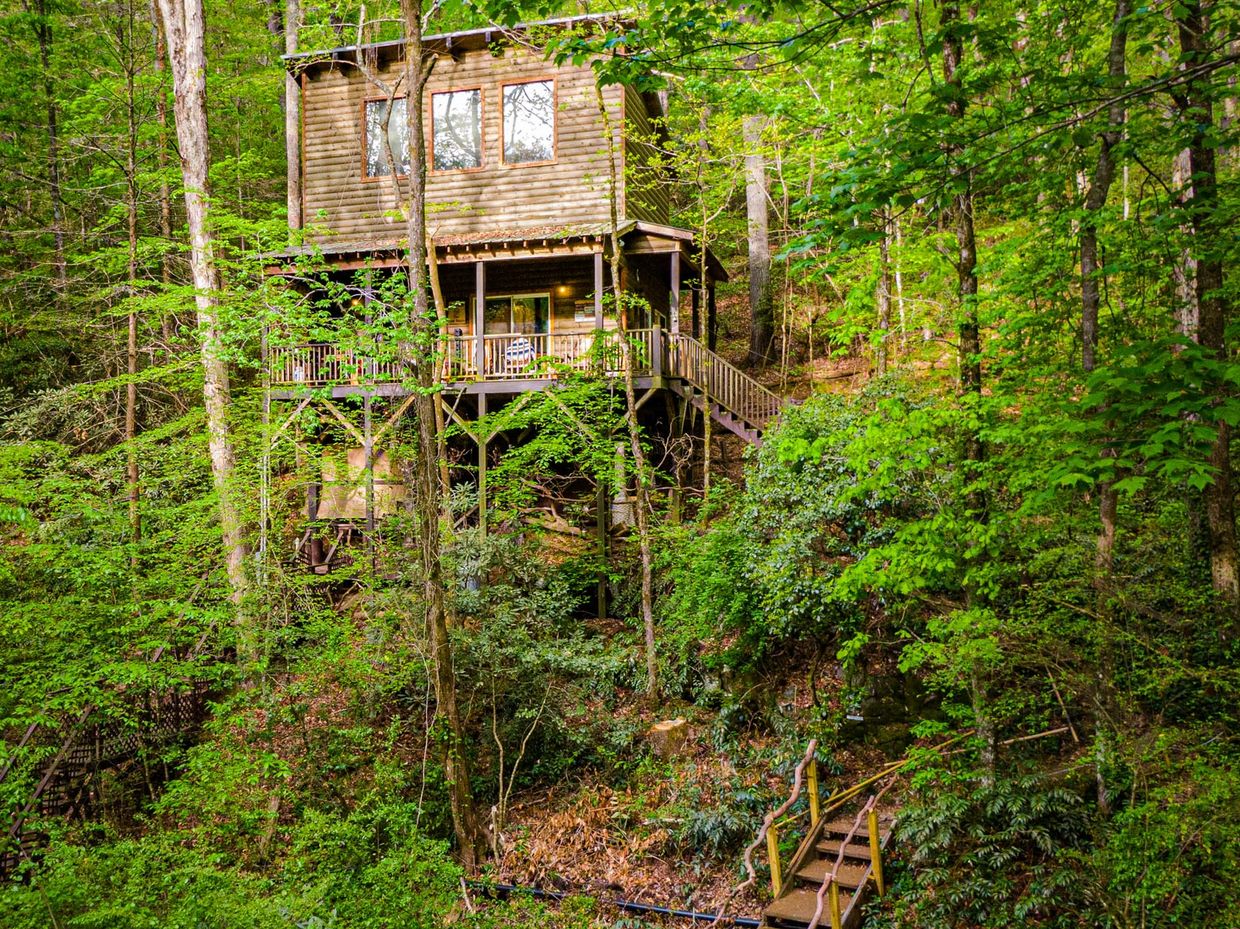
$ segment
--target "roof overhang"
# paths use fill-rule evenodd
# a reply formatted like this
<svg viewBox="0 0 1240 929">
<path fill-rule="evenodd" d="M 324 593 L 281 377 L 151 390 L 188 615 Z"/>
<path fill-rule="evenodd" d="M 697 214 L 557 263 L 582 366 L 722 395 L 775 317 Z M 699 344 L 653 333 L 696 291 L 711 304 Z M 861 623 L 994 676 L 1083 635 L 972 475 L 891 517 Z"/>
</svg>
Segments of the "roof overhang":
<svg viewBox="0 0 1240 929">
<path fill-rule="evenodd" d="M 610 235 L 610 224 L 580 224 L 568 226 L 543 226 L 439 236 L 434 237 L 437 263 L 445 264 L 581 256 L 605 252 Z M 298 246 L 262 255 L 268 275 L 289 275 L 297 272 L 289 265 L 301 259 L 321 260 L 325 270 L 349 271 L 365 268 L 397 267 L 406 264 L 407 238 L 402 236 L 387 237 Z M 678 251 L 691 267 L 696 267 L 701 251 L 691 230 L 634 220 L 620 222 L 618 230 L 625 254 L 665 254 Z M 727 271 L 708 247 L 705 256 L 710 277 L 717 281 L 728 281 Z"/>
</svg>

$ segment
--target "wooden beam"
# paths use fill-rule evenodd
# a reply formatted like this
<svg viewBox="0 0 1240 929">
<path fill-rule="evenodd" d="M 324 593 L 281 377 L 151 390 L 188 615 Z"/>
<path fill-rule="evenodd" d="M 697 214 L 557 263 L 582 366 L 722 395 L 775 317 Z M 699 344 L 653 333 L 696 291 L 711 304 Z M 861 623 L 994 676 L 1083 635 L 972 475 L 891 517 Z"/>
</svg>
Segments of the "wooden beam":
<svg viewBox="0 0 1240 929">
<path fill-rule="evenodd" d="M 476 299 L 474 332 L 475 346 L 475 364 L 477 377 L 481 380 L 484 376 L 484 343 L 486 278 L 485 263 L 478 260 L 475 264 L 475 295 Z"/>
<path fill-rule="evenodd" d="M 411 393 L 404 401 L 395 412 L 375 434 L 373 438 L 373 443 L 377 446 L 388 431 L 394 427 L 408 409 L 417 396 L 417 393 Z"/>
<path fill-rule="evenodd" d="M 365 444 L 365 438 L 361 431 L 356 428 L 330 400 L 324 399 L 320 400 L 329 411 L 351 434 L 361 444 Z"/>
<path fill-rule="evenodd" d="M 603 307 L 604 267 L 603 255 L 602 251 L 595 251 L 593 261 L 594 283 L 594 321 L 595 329 L 600 330 L 604 327 Z"/>
<path fill-rule="evenodd" d="M 678 249 L 670 254 L 670 262 L 671 294 L 669 309 L 669 327 L 673 335 L 679 334 L 680 328 L 680 279 L 681 275 L 680 260 L 680 253 Z"/>
</svg>

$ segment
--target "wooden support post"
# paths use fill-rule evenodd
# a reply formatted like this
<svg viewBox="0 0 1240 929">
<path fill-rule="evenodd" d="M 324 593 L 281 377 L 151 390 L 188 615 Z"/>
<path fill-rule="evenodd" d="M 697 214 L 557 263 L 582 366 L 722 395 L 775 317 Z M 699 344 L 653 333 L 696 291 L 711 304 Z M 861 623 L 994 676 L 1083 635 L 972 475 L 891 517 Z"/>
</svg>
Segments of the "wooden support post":
<svg viewBox="0 0 1240 929">
<path fill-rule="evenodd" d="M 485 265 L 484 261 L 476 261 L 475 266 L 475 282 L 476 298 L 474 332 L 474 356 L 477 380 L 485 380 L 484 342 L 486 278 Z M 485 401 L 480 400 L 480 404 L 484 405 Z"/>
<path fill-rule="evenodd" d="M 868 814 L 868 824 L 872 873 L 878 894 L 882 896 L 885 892 L 885 884 L 882 865 L 880 838 L 877 809 L 871 808 Z"/>
<path fill-rule="evenodd" d="M 607 575 L 604 567 L 607 563 L 608 557 L 607 521 L 608 515 L 608 503 L 603 482 L 599 480 L 596 489 L 596 527 L 598 539 L 600 564 L 600 571 L 597 584 L 597 613 L 600 620 L 607 619 Z"/>
<path fill-rule="evenodd" d="M 373 571 L 375 567 L 375 546 L 374 537 L 376 526 L 375 501 L 375 486 L 373 468 L 373 448 L 372 397 L 369 389 L 363 396 L 363 444 L 365 496 L 366 550 Z"/>
<path fill-rule="evenodd" d="M 767 845 L 773 896 L 778 897 L 782 887 L 782 878 L 778 839 L 778 832 L 776 824 L 772 823 L 767 832 Z"/>
<path fill-rule="evenodd" d="M 484 536 L 487 529 L 487 489 L 486 476 L 488 443 L 489 433 L 483 428 L 479 427 L 477 436 L 478 452 L 478 500 L 479 526 Z M 487 412 L 487 401 L 485 393 L 478 393 L 478 422 L 481 423 Z M 480 336 L 478 345 L 482 346 Z"/>
<path fill-rule="evenodd" d="M 700 339 L 701 335 L 701 293 L 698 287 L 691 288 L 691 333 L 694 338 Z"/>
<path fill-rule="evenodd" d="M 656 378 L 662 377 L 663 373 L 664 349 L 663 331 L 656 323 L 651 330 L 651 356 L 649 360 L 652 376 Z"/>
<path fill-rule="evenodd" d="M 831 925 L 832 929 L 842 929 L 842 919 L 841 906 L 839 894 L 839 883 L 835 880 L 831 880 L 829 888 L 829 905 Z"/>
<path fill-rule="evenodd" d="M 669 310 L 669 328 L 673 335 L 678 334 L 680 330 L 680 290 L 681 266 L 679 249 L 671 253 L 670 260 L 671 296 Z"/>
<path fill-rule="evenodd" d="M 716 351 L 717 337 L 717 313 L 716 290 L 715 282 L 711 281 L 708 285 L 707 293 L 706 336 L 707 347 L 712 351 Z"/>
<path fill-rule="evenodd" d="M 603 299 L 604 293 L 604 257 L 602 251 L 594 252 L 594 325 L 596 330 L 604 329 Z"/>
<path fill-rule="evenodd" d="M 820 804 L 817 763 L 816 758 L 811 760 L 808 769 L 807 783 L 812 827 L 816 827 L 820 817 Z"/>
</svg>

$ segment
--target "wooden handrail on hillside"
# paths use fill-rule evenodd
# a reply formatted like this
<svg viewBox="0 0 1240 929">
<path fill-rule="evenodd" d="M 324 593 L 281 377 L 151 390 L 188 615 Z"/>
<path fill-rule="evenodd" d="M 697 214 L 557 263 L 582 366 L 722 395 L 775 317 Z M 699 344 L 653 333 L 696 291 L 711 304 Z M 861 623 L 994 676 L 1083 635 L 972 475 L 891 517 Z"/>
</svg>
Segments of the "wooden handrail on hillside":
<svg viewBox="0 0 1240 929">
<path fill-rule="evenodd" d="M 763 385 L 691 336 L 681 333 L 670 334 L 668 372 L 671 376 L 680 377 L 702 391 L 708 402 L 717 403 L 737 418 L 757 429 L 764 429 L 783 407 L 783 400 Z"/>
</svg>

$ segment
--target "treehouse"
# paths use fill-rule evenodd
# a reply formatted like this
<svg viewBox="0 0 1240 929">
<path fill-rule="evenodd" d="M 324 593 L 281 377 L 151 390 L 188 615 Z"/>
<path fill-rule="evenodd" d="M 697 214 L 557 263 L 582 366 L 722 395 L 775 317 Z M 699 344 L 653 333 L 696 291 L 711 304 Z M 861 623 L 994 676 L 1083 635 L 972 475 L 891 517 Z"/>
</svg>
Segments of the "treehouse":
<svg viewBox="0 0 1240 929">
<path fill-rule="evenodd" d="M 428 243 L 444 316 L 441 375 L 444 403 L 451 420 L 465 427 L 528 392 L 548 390 L 569 372 L 617 378 L 616 353 L 599 350 L 623 336 L 636 347 L 636 383 L 644 406 L 669 410 L 657 427 L 705 416 L 754 444 L 781 401 L 699 342 L 705 319 L 714 319 L 715 284 L 728 278 L 719 260 L 690 231 L 669 225 L 669 180 L 659 166 L 663 111 L 659 96 L 616 85 L 599 88 L 589 64 L 550 64 L 537 44 L 546 31 L 588 27 L 587 16 L 502 29 L 488 28 L 426 37 L 425 47 L 435 61 L 424 95 L 427 162 Z M 297 278 L 296 267 L 309 261 L 341 285 L 340 321 L 365 316 L 386 275 L 399 274 L 407 259 L 403 208 L 409 197 L 407 120 L 401 80 L 405 44 L 397 40 L 285 57 L 301 92 L 300 166 L 301 244 L 270 256 L 268 273 Z M 378 454 L 374 413 L 383 404 L 381 427 L 407 406 L 409 371 L 397 348 L 320 339 L 300 341 L 283 332 L 269 341 L 269 396 L 278 402 L 327 404 L 361 451 L 361 473 L 371 473 Z M 641 298 L 623 334 L 610 310 L 613 187 L 623 291 Z M 333 504 L 350 495 L 333 492 L 311 497 L 310 519 L 351 522 L 358 507 Z M 475 430 L 478 520 L 485 523 L 488 446 L 493 439 Z M 364 509 L 368 526 L 398 504 L 400 491 L 368 494 Z M 345 399 L 364 408 L 360 425 L 344 406 Z M 342 526 L 337 536 L 342 543 L 354 529 Z M 664 393 L 664 404 L 646 403 Z"/>
</svg>

